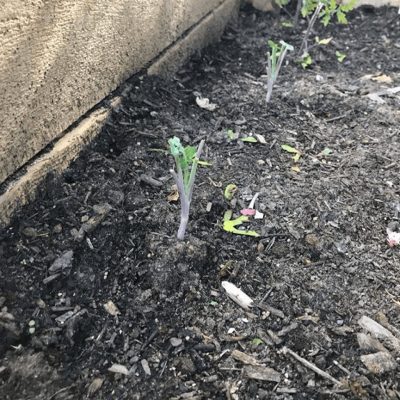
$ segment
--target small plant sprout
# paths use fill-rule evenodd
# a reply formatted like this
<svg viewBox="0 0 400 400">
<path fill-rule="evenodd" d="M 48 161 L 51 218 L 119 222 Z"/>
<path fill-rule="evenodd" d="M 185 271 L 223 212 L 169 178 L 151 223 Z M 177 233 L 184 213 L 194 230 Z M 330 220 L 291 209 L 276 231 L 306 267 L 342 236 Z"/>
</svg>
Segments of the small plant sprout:
<svg viewBox="0 0 400 400">
<path fill-rule="evenodd" d="M 291 51 L 294 49 L 291 45 L 281 40 L 280 45 L 276 43 L 269 39 L 268 43 L 270 50 L 267 55 L 267 72 L 268 76 L 267 85 L 267 91 L 266 102 L 269 103 L 272 95 L 272 90 L 278 76 L 284 59 L 288 50 Z"/>
<path fill-rule="evenodd" d="M 346 54 L 339 51 L 336 51 L 335 54 L 337 58 L 338 62 L 342 63 L 346 57 Z"/>
<path fill-rule="evenodd" d="M 170 171 L 176 183 L 178 189 L 181 205 L 180 224 L 176 238 L 183 241 L 189 218 L 189 213 L 197 167 L 199 163 L 199 158 L 202 152 L 204 144 L 204 140 L 201 141 L 197 149 L 192 146 L 183 147 L 178 137 L 174 137 L 168 140 L 170 148 L 170 154 L 174 157 L 176 166 L 176 171 L 172 169 Z"/>
</svg>

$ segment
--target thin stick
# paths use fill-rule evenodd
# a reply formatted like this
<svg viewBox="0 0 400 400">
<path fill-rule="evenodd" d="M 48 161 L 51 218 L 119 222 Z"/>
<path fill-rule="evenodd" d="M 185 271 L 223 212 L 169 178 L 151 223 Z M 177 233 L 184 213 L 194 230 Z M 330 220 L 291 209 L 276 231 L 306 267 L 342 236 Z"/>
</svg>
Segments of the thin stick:
<svg viewBox="0 0 400 400">
<path fill-rule="evenodd" d="M 337 385 L 342 385 L 342 383 L 336 379 L 326 372 L 322 370 L 315 365 L 300 356 L 287 347 L 283 347 L 282 351 L 285 355 L 288 354 L 290 355 L 302 364 L 313 371 L 317 374 L 326 379 L 329 380 Z"/>
<path fill-rule="evenodd" d="M 308 39 L 316 20 L 320 12 L 323 7 L 323 3 L 319 3 L 312 16 L 306 32 L 301 45 L 299 52 L 299 56 L 303 56 L 303 54 L 308 52 Z"/>
</svg>

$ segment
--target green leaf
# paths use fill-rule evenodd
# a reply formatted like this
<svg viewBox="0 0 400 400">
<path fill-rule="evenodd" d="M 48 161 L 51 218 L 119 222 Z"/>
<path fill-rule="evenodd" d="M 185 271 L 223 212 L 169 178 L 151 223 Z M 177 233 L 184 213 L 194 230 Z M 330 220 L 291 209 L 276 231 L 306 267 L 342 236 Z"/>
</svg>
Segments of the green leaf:
<svg viewBox="0 0 400 400">
<path fill-rule="evenodd" d="M 168 140 L 168 142 L 170 146 L 170 152 L 174 157 L 178 157 L 184 153 L 184 149 L 178 137 L 174 136 L 174 137 Z"/>
<path fill-rule="evenodd" d="M 295 154 L 292 158 L 294 161 L 294 162 L 298 162 L 301 156 L 301 153 L 299 152 Z"/>
<path fill-rule="evenodd" d="M 237 190 L 237 186 L 234 184 L 228 184 L 225 189 L 224 191 L 224 195 L 225 199 L 229 201 L 233 198 L 235 193 Z"/>
<path fill-rule="evenodd" d="M 236 137 L 236 135 L 233 130 L 229 129 L 227 131 L 227 136 L 229 140 L 234 140 Z"/>
<path fill-rule="evenodd" d="M 287 50 L 292 51 L 294 50 L 294 47 L 291 45 L 282 40 L 281 39 L 279 43 L 281 44 L 281 50 L 284 50 L 282 49 L 287 48 Z"/>
<path fill-rule="evenodd" d="M 277 49 L 278 48 L 278 44 L 271 40 L 268 40 L 268 44 L 271 49 L 275 49 L 273 48 Z"/>
<path fill-rule="evenodd" d="M 275 3 L 281 8 L 285 7 L 284 6 L 288 5 L 290 0 L 275 0 Z"/>
<path fill-rule="evenodd" d="M 248 137 L 241 138 L 240 140 L 244 142 L 255 143 L 257 143 L 258 142 L 256 138 L 252 136 L 248 136 Z"/>
<path fill-rule="evenodd" d="M 199 165 L 207 167 L 212 166 L 212 163 L 206 161 L 198 160 L 198 163 Z"/>
<path fill-rule="evenodd" d="M 263 340 L 262 340 L 259 338 L 254 338 L 251 342 L 251 344 L 256 346 L 260 345 L 264 343 Z"/>
<path fill-rule="evenodd" d="M 329 148 L 325 148 L 320 154 L 324 156 L 330 156 L 328 155 L 332 154 L 333 151 Z"/>
<path fill-rule="evenodd" d="M 246 216 L 243 216 L 243 215 L 235 219 L 231 220 L 232 212 L 233 211 L 229 210 L 225 212 L 223 222 L 223 229 L 227 232 L 235 234 L 255 237 L 259 237 L 260 236 L 257 232 L 248 230 L 240 230 L 235 228 L 235 227 L 240 225 L 244 222 L 246 222 L 250 219 Z"/>
<path fill-rule="evenodd" d="M 300 152 L 295 148 L 289 145 L 285 144 L 284 144 L 280 146 L 282 147 L 281 148 L 285 151 L 291 153 L 296 153 L 296 154 Z"/>
<path fill-rule="evenodd" d="M 295 148 L 286 144 L 284 144 L 280 147 L 285 151 L 293 154 L 295 155 L 291 158 L 295 161 L 293 162 L 298 162 L 301 156 L 301 152 Z"/>
<path fill-rule="evenodd" d="M 346 57 L 346 54 L 339 51 L 336 51 L 335 53 L 338 61 L 339 61 L 341 64 Z"/>
<path fill-rule="evenodd" d="M 317 44 L 320 45 L 326 45 L 330 43 L 333 38 L 331 37 L 324 39 L 319 39 L 318 35 L 315 39 Z"/>
<path fill-rule="evenodd" d="M 312 64 L 312 60 L 311 56 L 307 53 L 306 54 L 305 53 L 300 61 L 300 63 L 303 69 L 305 69 Z"/>
<path fill-rule="evenodd" d="M 346 14 L 339 8 L 337 11 L 336 15 L 338 23 L 341 24 L 347 24 L 348 22 L 346 16 Z"/>
<path fill-rule="evenodd" d="M 293 27 L 294 26 L 293 22 L 289 21 L 284 21 L 281 23 L 282 27 L 289 28 Z"/>
</svg>

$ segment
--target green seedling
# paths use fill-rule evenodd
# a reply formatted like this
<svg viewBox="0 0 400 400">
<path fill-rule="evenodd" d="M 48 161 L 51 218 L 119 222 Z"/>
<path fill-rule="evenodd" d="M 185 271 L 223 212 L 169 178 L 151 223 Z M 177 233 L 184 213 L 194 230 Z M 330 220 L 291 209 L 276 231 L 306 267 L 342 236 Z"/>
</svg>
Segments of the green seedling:
<svg viewBox="0 0 400 400">
<path fill-rule="evenodd" d="M 289 44 L 281 40 L 280 45 L 276 43 L 269 39 L 268 43 L 270 50 L 267 55 L 267 76 L 268 74 L 267 83 L 267 90 L 266 101 L 268 104 L 271 98 L 273 87 L 276 81 L 278 76 L 284 59 L 286 55 L 287 51 L 291 51 L 295 48 Z"/>
<path fill-rule="evenodd" d="M 304 53 L 301 59 L 300 58 L 300 63 L 303 69 L 307 69 L 312 63 L 313 61 L 309 53 Z"/>
<path fill-rule="evenodd" d="M 337 58 L 338 62 L 342 63 L 346 57 L 346 54 L 339 51 L 336 51 L 335 54 Z"/>
<path fill-rule="evenodd" d="M 331 41 L 333 38 L 331 37 L 323 39 L 320 39 L 317 35 L 315 38 L 316 44 L 321 45 L 328 45 Z"/>
<path fill-rule="evenodd" d="M 172 169 L 170 171 L 174 179 L 178 189 L 181 204 L 180 225 L 178 230 L 177 237 L 179 240 L 183 240 L 186 230 L 189 218 L 189 214 L 192 197 L 195 178 L 200 155 L 201 155 L 204 144 L 204 140 L 201 141 L 197 149 L 192 146 L 183 147 L 178 137 L 174 137 L 168 140 L 170 148 L 170 153 L 174 158 L 176 166 L 176 171 Z"/>
<path fill-rule="evenodd" d="M 308 53 L 308 42 L 309 36 L 313 29 L 315 22 L 319 19 L 325 27 L 330 24 L 335 15 L 339 24 L 347 24 L 348 22 L 346 16 L 347 12 L 353 9 L 356 3 L 356 0 L 351 0 L 346 4 L 342 4 L 334 0 L 297 0 L 300 2 L 302 1 L 301 13 L 304 18 L 311 15 L 307 29 L 302 41 L 302 45 L 300 47 L 299 54 L 301 57 L 304 53 Z"/>
<path fill-rule="evenodd" d="M 237 186 L 234 184 L 228 184 L 225 189 L 224 191 L 224 195 L 225 199 L 229 201 L 232 200 L 237 190 Z"/>
<path fill-rule="evenodd" d="M 255 137 L 251 136 L 249 136 L 239 139 L 243 142 L 252 143 L 257 143 L 258 141 Z"/>
<path fill-rule="evenodd" d="M 232 217 L 232 210 L 229 210 L 224 213 L 223 228 L 226 232 L 232 233 L 235 234 L 255 237 L 259 237 L 260 236 L 256 231 L 246 230 L 242 230 L 236 229 L 236 226 L 239 226 L 245 222 L 249 221 L 249 217 L 241 215 L 241 216 L 235 219 L 231 219 Z"/>
<path fill-rule="evenodd" d="M 252 338 L 251 344 L 255 346 L 260 346 L 258 345 L 264 344 L 264 341 L 261 339 L 257 337 L 253 339 Z"/>
<path fill-rule="evenodd" d="M 302 1 L 301 13 L 304 18 L 314 13 L 320 4 L 322 4 L 322 6 L 318 13 L 318 17 L 320 18 L 321 22 L 324 26 L 328 26 L 331 22 L 334 16 L 336 16 L 336 19 L 339 24 L 347 24 L 347 13 L 353 9 L 356 4 L 356 0 L 352 0 L 344 4 L 338 1 L 334 0 L 299 0 Z"/>
<path fill-rule="evenodd" d="M 235 133 L 232 129 L 228 129 L 226 133 L 229 141 L 231 141 L 237 139 L 238 135 L 238 134 Z"/>
<path fill-rule="evenodd" d="M 281 23 L 282 27 L 289 28 L 290 28 L 294 27 L 294 23 L 290 21 L 289 21 L 285 20 L 287 21 L 282 21 Z"/>
<path fill-rule="evenodd" d="M 294 162 L 298 162 L 301 156 L 301 152 L 295 148 L 286 144 L 284 144 L 280 147 L 285 151 L 294 154 L 292 158 Z"/>
<path fill-rule="evenodd" d="M 276 5 L 277 5 L 281 8 L 282 8 L 289 4 L 290 0 L 275 0 Z"/>
</svg>

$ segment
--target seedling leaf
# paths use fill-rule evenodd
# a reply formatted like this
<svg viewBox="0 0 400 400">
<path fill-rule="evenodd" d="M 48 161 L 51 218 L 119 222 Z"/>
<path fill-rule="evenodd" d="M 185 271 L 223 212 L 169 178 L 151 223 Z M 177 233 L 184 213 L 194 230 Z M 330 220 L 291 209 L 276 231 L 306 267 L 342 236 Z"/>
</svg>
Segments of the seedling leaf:
<svg viewBox="0 0 400 400">
<path fill-rule="evenodd" d="M 301 152 L 295 148 L 289 145 L 285 144 L 284 144 L 280 147 L 285 151 L 294 154 L 293 158 L 294 162 L 298 162 L 301 156 Z"/>
<path fill-rule="evenodd" d="M 251 344 L 256 346 L 260 345 L 264 343 L 263 340 L 262 340 L 259 338 L 254 338 L 251 342 Z"/>
<path fill-rule="evenodd" d="M 339 61 L 341 64 L 346 57 L 346 54 L 339 51 L 336 51 L 335 53 L 338 61 Z"/>
<path fill-rule="evenodd" d="M 230 219 L 232 215 L 232 212 L 233 211 L 229 210 L 225 212 L 224 216 L 223 225 L 223 229 L 227 232 L 235 234 L 255 237 L 259 237 L 260 236 L 257 232 L 248 230 L 240 230 L 235 228 L 235 227 L 240 225 L 244 222 L 246 222 L 250 219 L 246 216 L 242 215 L 235 219 Z"/>
<path fill-rule="evenodd" d="M 225 199 L 229 201 L 233 199 L 234 195 L 237 190 L 237 186 L 234 184 L 228 184 L 225 189 L 224 194 Z"/>
<path fill-rule="evenodd" d="M 229 129 L 227 131 L 227 135 L 229 140 L 234 140 L 236 137 L 236 135 L 233 130 Z"/>
<path fill-rule="evenodd" d="M 296 154 L 300 152 L 295 148 L 289 145 L 285 144 L 284 144 L 280 146 L 282 147 L 281 148 L 285 151 L 287 152 Z"/>
<path fill-rule="evenodd" d="M 326 45 L 330 43 L 333 38 L 331 37 L 323 39 L 319 39 L 318 35 L 315 39 L 317 44 L 320 45 Z"/>
<path fill-rule="evenodd" d="M 257 139 L 256 138 L 252 136 L 248 136 L 248 137 L 241 138 L 241 141 L 246 142 L 253 143 L 257 143 Z"/>
</svg>

